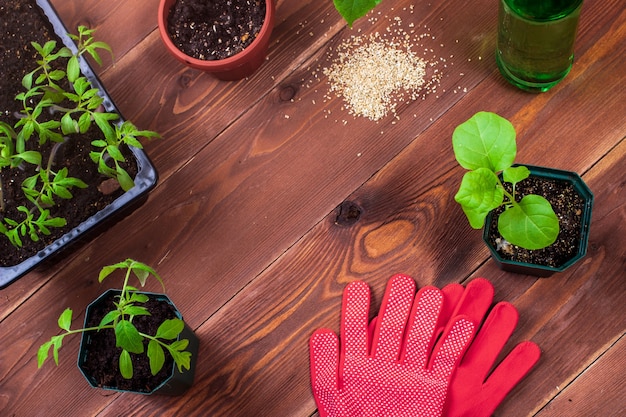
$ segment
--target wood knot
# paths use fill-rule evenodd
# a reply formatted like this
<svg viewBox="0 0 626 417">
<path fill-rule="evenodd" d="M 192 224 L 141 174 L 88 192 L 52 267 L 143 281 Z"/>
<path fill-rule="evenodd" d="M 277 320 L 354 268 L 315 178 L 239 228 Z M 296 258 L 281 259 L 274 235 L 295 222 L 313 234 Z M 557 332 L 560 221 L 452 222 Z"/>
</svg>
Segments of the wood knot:
<svg viewBox="0 0 626 417">
<path fill-rule="evenodd" d="M 293 85 L 287 85 L 280 88 L 279 95 L 281 101 L 290 101 L 294 98 L 296 94 L 298 89 Z"/>
<path fill-rule="evenodd" d="M 335 224 L 342 226 L 350 226 L 354 224 L 359 220 L 361 216 L 362 210 L 356 203 L 349 201 L 344 201 L 337 209 L 337 215 L 335 220 Z"/>
<path fill-rule="evenodd" d="M 186 71 L 179 77 L 178 82 L 178 84 L 183 88 L 188 88 L 192 81 L 192 75 L 187 71 Z"/>
</svg>

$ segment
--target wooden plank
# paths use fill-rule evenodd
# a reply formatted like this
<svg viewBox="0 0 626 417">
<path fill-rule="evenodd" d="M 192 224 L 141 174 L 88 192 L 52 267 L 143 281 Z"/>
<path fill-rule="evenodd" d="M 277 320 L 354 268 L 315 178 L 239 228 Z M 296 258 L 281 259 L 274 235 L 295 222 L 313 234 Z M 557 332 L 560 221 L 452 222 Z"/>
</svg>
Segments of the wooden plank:
<svg viewBox="0 0 626 417">
<path fill-rule="evenodd" d="M 567 415 L 573 417 L 584 417 L 592 415 L 600 415 L 610 417 L 616 417 L 623 416 L 626 412 L 626 401 L 624 397 L 624 388 L 626 384 L 626 377 L 624 373 L 626 366 L 626 340 L 623 335 L 619 340 L 604 352 L 567 387 L 560 387 L 562 391 L 544 408 L 538 413 L 536 417 L 547 417 Z"/>
<path fill-rule="evenodd" d="M 335 214 L 330 214 L 278 261 L 199 328 L 210 356 L 202 361 L 200 374 L 189 396 L 160 403 L 160 407 L 173 410 L 188 406 L 190 415 L 308 415 L 315 409 L 308 384 L 307 338 L 316 327 L 326 326 L 337 329 L 340 295 L 346 282 L 359 278 L 366 279 L 375 292 L 374 305 L 378 303 L 388 276 L 395 271 L 408 272 L 416 277 L 420 285 L 463 280 L 486 256 L 476 233 L 463 226 L 462 214 L 455 211 L 449 196 L 460 174 L 450 169 L 450 157 L 435 159 L 442 147 L 425 147 L 425 143 L 444 143 L 440 129 L 429 129 L 381 172 L 350 197 L 364 208 L 364 216 L 351 228 L 341 228 L 334 224 Z M 525 416 L 552 394 L 550 380 L 554 381 L 554 356 L 562 370 L 556 377 L 567 379 L 572 376 L 585 355 L 623 328 L 623 320 L 608 316 L 602 321 L 594 314 L 584 321 L 579 316 L 592 308 L 582 301 L 591 287 L 609 310 L 624 304 L 619 262 L 604 263 L 603 244 L 608 236 L 620 236 L 624 231 L 624 201 L 613 192 L 614 187 L 603 189 L 603 176 L 613 177 L 615 187 L 626 179 L 620 169 L 626 158 L 626 143 L 613 133 L 612 126 L 597 145 L 602 153 L 611 152 L 588 175 L 590 186 L 597 191 L 597 206 L 592 243 L 593 251 L 582 265 L 567 273 L 545 280 L 502 273 L 490 261 L 474 274 L 489 277 L 497 286 L 496 300 L 512 300 L 521 311 L 522 319 L 511 344 L 530 338 L 539 342 L 544 350 L 544 357 L 539 367 L 499 410 L 498 415 Z M 376 238 L 368 242 L 368 235 L 384 236 L 385 227 L 407 238 L 383 243 Z M 486 90 L 495 91 L 492 85 L 485 83 L 467 96 L 466 100 L 482 98 Z M 579 320 L 566 319 L 567 328 L 553 334 L 549 331 L 573 311 Z M 466 110 L 455 107 L 438 122 L 448 124 Z M 437 212 L 454 213 L 445 225 L 434 220 Z M 598 102 L 578 103 L 580 112 L 590 111 Z M 428 171 L 437 182 L 419 182 Z M 600 154 L 580 163 L 583 167 L 603 156 Z M 557 99 L 541 111 L 551 112 L 550 106 L 563 106 Z M 565 129 L 573 133 L 583 126 L 570 126 Z M 113 415 L 117 407 L 110 406 L 106 415 Z M 464 247 L 454 252 L 460 240 Z M 575 336 L 566 334 L 574 326 Z M 599 332 L 592 332 L 589 326 L 595 326 Z M 453 237 L 446 230 L 457 230 Z M 302 404 L 309 404 L 310 409 L 302 409 Z M 437 237 L 447 235 L 443 242 Z M 577 348 L 563 349 L 571 344 Z M 598 77 L 596 83 L 606 82 Z"/>
<path fill-rule="evenodd" d="M 623 14 L 614 13 L 617 1 L 594 10 L 594 23 L 581 32 L 581 70 L 550 95 L 532 96 L 508 88 L 489 62 L 462 61 L 443 85 L 449 93 L 402 108 L 400 123 L 382 122 L 373 129 L 370 121 L 349 119 L 349 124 L 323 122 L 324 108 L 343 116 L 339 99 L 316 107 L 311 100 L 322 98 L 322 91 L 300 88 L 293 100 L 281 100 L 281 93 L 314 77 L 304 67 L 286 75 L 260 102 L 248 103 L 234 96 L 242 116 L 211 133 L 218 138 L 206 140 L 203 123 L 211 115 L 226 110 L 230 104 L 219 102 L 212 109 L 196 101 L 199 91 L 190 92 L 192 106 L 177 123 L 196 121 L 173 146 L 163 141 L 152 145 L 166 176 L 146 206 L 84 248 L 63 268 L 48 271 L 49 282 L 0 323 L 0 338 L 15 337 L 18 343 L 0 352 L 0 409 L 27 415 L 46 410 L 50 414 L 101 414 L 116 415 L 136 405 L 142 415 L 172 413 L 207 415 L 309 415 L 315 408 L 309 391 L 306 340 L 313 329 L 322 325 L 338 327 L 338 302 L 345 282 L 362 277 L 372 284 L 377 301 L 391 269 L 414 274 L 420 285 L 464 280 L 487 258 L 477 232 L 468 229 L 460 211 L 450 200 L 461 174 L 452 161 L 449 139 L 453 126 L 484 106 L 488 96 L 491 109 L 524 124 L 524 162 L 540 161 L 547 154 L 559 166 L 582 171 L 594 167 L 587 176 L 601 208 L 594 211 L 593 248 L 587 262 L 558 280 L 537 280 L 498 272 L 489 261 L 479 272 L 497 282 L 498 298 L 514 300 L 526 318 L 515 338 L 536 337 L 548 348 L 545 366 L 530 376 L 550 374 L 529 392 L 526 383 L 502 408 L 535 407 L 551 382 L 573 377 L 571 364 L 588 361 L 590 349 L 575 342 L 601 343 L 580 337 L 579 331 L 592 333 L 587 319 L 573 335 L 561 338 L 583 349 L 560 354 L 561 322 L 574 326 L 567 314 L 577 309 L 590 310 L 596 306 L 582 298 L 592 289 L 608 296 L 609 307 L 622 292 L 614 286 L 624 259 L 605 263 L 607 244 L 623 234 L 624 202 L 616 190 L 623 181 L 624 145 L 616 146 L 626 131 L 619 104 L 623 102 L 622 81 Z M 77 341 L 68 342 L 62 352 L 62 371 L 49 367 L 35 372 L 34 354 L 65 304 L 80 312 L 88 301 L 101 292 L 94 275 L 101 265 L 131 256 L 159 266 L 173 298 L 202 339 L 202 354 L 196 384 L 188 396 L 176 399 L 97 395 L 88 389 L 73 365 Z M 459 27 L 477 35 L 491 31 L 479 6 L 461 20 L 451 3 L 436 6 L 419 21 L 434 24 L 443 13 L 446 28 Z M 364 217 L 353 227 L 337 227 L 333 208 L 347 197 L 364 208 Z M 454 50 L 466 58 L 493 47 L 493 38 L 478 37 Z M 573 155 L 561 139 L 541 137 L 553 128 L 574 144 L 597 134 L 593 146 Z M 132 103 L 128 111 L 147 121 L 157 117 L 145 107 Z M 468 95 L 452 93 L 462 71 L 469 76 Z M 600 338 L 607 338 L 621 322 L 599 323 Z M 562 121 L 554 116 L 565 110 L 583 116 Z M 152 35 L 125 56 L 129 58 L 142 45 L 157 45 Z M 285 63 L 292 50 L 273 51 Z M 446 42 L 455 40 L 457 32 L 440 34 Z M 142 90 L 161 76 L 147 76 Z M 314 55 L 324 62 L 326 49 Z M 171 106 L 172 96 L 164 95 L 163 102 Z M 181 147 L 170 156 L 167 146 Z M 134 238 L 127 235 L 131 230 L 142 230 Z M 450 213 L 442 225 L 439 213 Z M 503 415 L 525 415 L 523 409 Z M 607 108 L 601 120 L 597 108 Z M 556 127 L 540 127 L 543 120 Z M 612 183 L 600 176 L 609 172 Z M 609 30 L 619 36 L 601 36 Z M 483 22 L 468 29 L 468 22 Z M 616 94 L 599 94 L 613 88 Z M 150 104 L 157 113 L 159 101 Z M 604 163 L 593 165 L 606 154 Z"/>
</svg>

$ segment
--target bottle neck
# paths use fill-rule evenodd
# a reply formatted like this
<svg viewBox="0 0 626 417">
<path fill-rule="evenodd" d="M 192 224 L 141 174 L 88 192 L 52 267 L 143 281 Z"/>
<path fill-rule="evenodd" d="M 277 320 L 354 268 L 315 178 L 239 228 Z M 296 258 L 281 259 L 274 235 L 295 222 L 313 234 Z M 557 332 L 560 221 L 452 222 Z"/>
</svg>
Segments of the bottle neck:
<svg viewBox="0 0 626 417">
<path fill-rule="evenodd" d="M 501 0 L 511 9 L 516 13 L 525 18 L 533 20 L 553 20 L 561 18 L 569 14 L 580 6 L 583 0 Z"/>
</svg>

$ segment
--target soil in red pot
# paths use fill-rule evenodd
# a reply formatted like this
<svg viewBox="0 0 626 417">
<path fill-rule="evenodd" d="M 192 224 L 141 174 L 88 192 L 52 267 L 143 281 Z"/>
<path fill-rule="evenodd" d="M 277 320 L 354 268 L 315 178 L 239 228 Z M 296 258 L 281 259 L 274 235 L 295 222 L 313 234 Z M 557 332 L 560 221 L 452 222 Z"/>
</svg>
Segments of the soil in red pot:
<svg viewBox="0 0 626 417">
<path fill-rule="evenodd" d="M 223 1 L 191 0 L 177 0 L 172 7 L 167 23 L 169 35 L 175 45 L 187 55 L 200 60 L 217 60 L 227 58 L 240 52 L 253 42 L 260 32 L 264 22 L 266 10 L 265 0 L 227 0 Z"/>
</svg>

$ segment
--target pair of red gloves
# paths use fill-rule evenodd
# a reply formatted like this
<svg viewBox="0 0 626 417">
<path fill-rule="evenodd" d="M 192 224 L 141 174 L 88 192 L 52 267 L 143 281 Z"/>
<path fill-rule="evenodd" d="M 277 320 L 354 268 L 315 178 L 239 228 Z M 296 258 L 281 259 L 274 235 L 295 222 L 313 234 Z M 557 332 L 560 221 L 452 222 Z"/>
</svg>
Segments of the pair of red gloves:
<svg viewBox="0 0 626 417">
<path fill-rule="evenodd" d="M 502 301 L 490 309 L 495 291 L 490 282 L 482 278 L 474 279 L 465 288 L 459 284 L 452 284 L 440 289 L 431 286 L 420 289 L 415 295 L 415 281 L 408 276 L 396 275 L 389 280 L 378 316 L 369 323 L 370 290 L 366 283 L 359 281 L 348 284 L 344 290 L 341 321 L 341 348 L 337 335 L 330 329 L 317 329 L 310 338 L 310 365 L 312 389 L 321 417 L 490 417 L 503 399 L 540 359 L 540 349 L 533 342 L 522 342 L 513 349 L 491 373 L 492 367 L 517 324 L 518 314 L 514 306 Z"/>
</svg>

